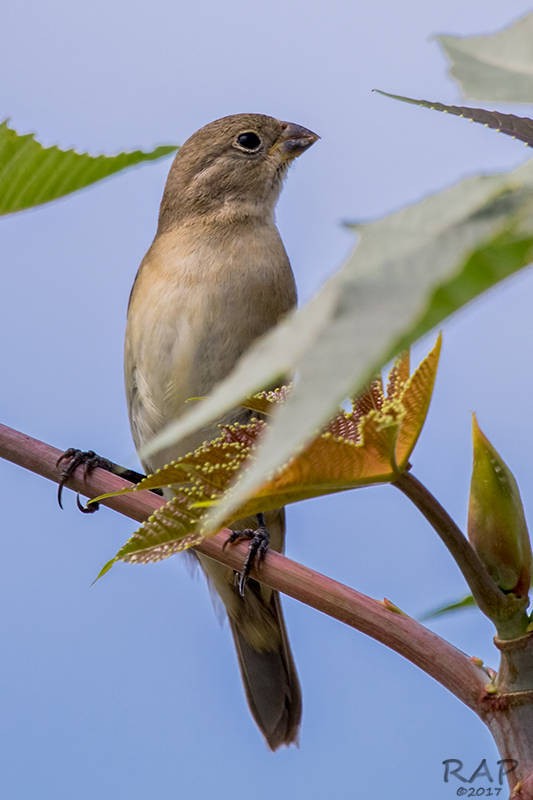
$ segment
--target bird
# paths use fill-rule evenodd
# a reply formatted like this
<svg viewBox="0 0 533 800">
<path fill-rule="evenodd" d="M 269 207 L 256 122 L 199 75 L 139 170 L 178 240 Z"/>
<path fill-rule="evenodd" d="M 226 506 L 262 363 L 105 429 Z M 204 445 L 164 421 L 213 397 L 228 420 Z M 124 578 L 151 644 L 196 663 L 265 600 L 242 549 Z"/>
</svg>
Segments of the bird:
<svg viewBox="0 0 533 800">
<path fill-rule="evenodd" d="M 275 222 L 274 211 L 289 164 L 320 138 L 306 127 L 261 114 L 243 113 L 220 118 L 199 129 L 181 146 L 171 166 L 162 197 L 155 237 L 139 268 L 130 294 L 125 338 L 124 371 L 128 410 L 133 439 L 147 473 L 152 472 L 219 434 L 218 424 L 244 420 L 247 412 L 239 408 L 161 452 L 144 459 L 141 450 L 159 431 L 186 411 L 190 398 L 206 396 L 232 369 L 244 352 L 297 304 L 295 278 Z M 238 590 L 232 570 L 194 551 L 212 589 L 220 598 L 226 610 L 250 711 L 271 750 L 297 742 L 302 712 L 301 689 L 277 592 L 251 579 Z M 265 526 L 271 548 L 283 552 L 286 525 L 283 508 L 252 519 L 239 520 L 230 526 L 235 531 Z"/>
</svg>

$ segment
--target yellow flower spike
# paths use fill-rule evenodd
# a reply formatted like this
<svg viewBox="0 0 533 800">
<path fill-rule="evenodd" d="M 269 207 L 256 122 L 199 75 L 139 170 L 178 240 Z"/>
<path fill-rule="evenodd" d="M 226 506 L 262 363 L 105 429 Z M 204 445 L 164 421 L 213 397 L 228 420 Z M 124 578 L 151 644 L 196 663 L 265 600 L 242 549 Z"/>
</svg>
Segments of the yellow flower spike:
<svg viewBox="0 0 533 800">
<path fill-rule="evenodd" d="M 475 415 L 473 415 L 473 461 L 468 516 L 468 537 L 493 579 L 503 591 L 513 592 L 518 596 L 525 596 L 529 590 L 531 571 L 531 545 L 518 485 L 510 469 L 480 429 Z"/>
</svg>

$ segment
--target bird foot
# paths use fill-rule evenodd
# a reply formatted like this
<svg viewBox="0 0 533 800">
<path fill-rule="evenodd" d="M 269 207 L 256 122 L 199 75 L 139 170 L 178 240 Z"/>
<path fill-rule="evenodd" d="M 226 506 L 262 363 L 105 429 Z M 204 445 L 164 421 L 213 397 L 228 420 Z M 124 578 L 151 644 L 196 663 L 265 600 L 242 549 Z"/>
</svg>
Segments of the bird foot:
<svg viewBox="0 0 533 800">
<path fill-rule="evenodd" d="M 69 448 L 59 457 L 56 463 L 57 468 L 61 467 L 60 480 L 58 484 L 57 498 L 60 508 L 63 508 L 62 501 L 62 494 L 65 485 L 79 466 L 83 466 L 84 472 L 84 480 L 97 467 L 112 471 L 113 463 L 107 459 L 98 455 L 93 450 L 83 451 L 76 448 Z M 79 493 L 76 499 L 79 510 L 84 513 L 93 513 L 98 510 L 99 504 L 95 503 L 88 506 L 81 503 Z"/>
<path fill-rule="evenodd" d="M 263 514 L 258 514 L 258 527 L 254 529 L 250 528 L 234 531 L 228 537 L 223 546 L 224 550 L 226 546 L 245 539 L 249 540 L 249 546 L 247 555 L 241 572 L 235 572 L 235 588 L 242 599 L 252 566 L 257 566 L 261 563 L 268 549 L 270 541 L 270 537 L 268 529 L 266 526 Z"/>
<path fill-rule="evenodd" d="M 147 476 L 136 471 L 120 465 L 104 457 L 100 456 L 91 450 L 83 451 L 76 448 L 68 448 L 59 458 L 56 463 L 58 469 L 63 462 L 65 463 L 61 470 L 57 496 L 59 505 L 62 509 L 62 496 L 63 488 L 79 466 L 84 466 L 84 480 L 95 468 L 101 468 L 123 479 L 135 484 L 139 483 Z M 77 503 L 79 510 L 85 513 L 92 513 L 99 509 L 99 504 L 84 505 L 77 495 Z M 163 494 L 161 489 L 150 490 L 159 496 Z"/>
</svg>

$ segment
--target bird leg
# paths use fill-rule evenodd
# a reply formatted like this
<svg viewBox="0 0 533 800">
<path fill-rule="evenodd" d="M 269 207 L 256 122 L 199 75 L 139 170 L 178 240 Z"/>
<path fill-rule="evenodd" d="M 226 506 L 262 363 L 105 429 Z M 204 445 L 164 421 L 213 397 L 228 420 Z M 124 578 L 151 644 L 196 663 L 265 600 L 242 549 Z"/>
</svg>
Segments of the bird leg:
<svg viewBox="0 0 533 800">
<path fill-rule="evenodd" d="M 144 479 L 145 475 L 117 464 L 104 457 L 100 456 L 91 450 L 83 451 L 76 448 L 68 448 L 59 458 L 55 464 L 58 468 L 63 464 L 58 485 L 57 498 L 59 506 L 63 509 L 62 500 L 63 488 L 78 467 L 83 465 L 84 471 L 84 480 L 96 468 L 101 468 L 132 483 L 137 484 Z M 81 503 L 78 492 L 76 501 L 79 510 L 84 513 L 92 513 L 98 510 L 100 504 L 94 503 L 88 506 Z M 161 490 L 152 490 L 157 494 L 162 495 Z"/>
<path fill-rule="evenodd" d="M 263 513 L 257 513 L 258 528 L 248 528 L 241 530 L 233 531 L 223 544 L 223 550 L 228 544 L 232 544 L 243 539 L 249 539 L 249 545 L 248 552 L 241 572 L 235 572 L 235 585 L 240 597 L 243 598 L 246 585 L 251 570 L 254 564 L 259 565 L 263 559 L 268 549 L 270 540 L 270 536 Z"/>
</svg>

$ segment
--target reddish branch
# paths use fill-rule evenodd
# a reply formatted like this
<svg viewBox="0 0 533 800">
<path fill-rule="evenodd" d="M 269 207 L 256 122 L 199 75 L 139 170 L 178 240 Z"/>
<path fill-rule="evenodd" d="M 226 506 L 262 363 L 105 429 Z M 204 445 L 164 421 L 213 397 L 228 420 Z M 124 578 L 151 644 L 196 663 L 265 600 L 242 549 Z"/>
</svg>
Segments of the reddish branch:
<svg viewBox="0 0 533 800">
<path fill-rule="evenodd" d="M 405 657 L 435 679 L 482 717 L 487 676 L 472 660 L 441 638 L 411 618 L 388 606 L 270 550 L 258 573 L 252 574 L 266 584 L 347 624 L 381 642 Z M 62 451 L 0 424 L 0 456 L 55 482 L 59 481 L 59 471 L 55 464 Z M 105 500 L 105 505 L 139 522 L 144 521 L 163 501 L 152 493 L 146 491 Z M 85 480 L 82 467 L 78 469 L 66 486 L 89 497 L 126 487 L 128 483 L 104 470 L 97 469 Z M 242 566 L 246 553 L 246 544 L 242 543 L 222 550 L 229 531 L 225 531 L 207 539 L 196 549 L 236 570 Z"/>
</svg>

